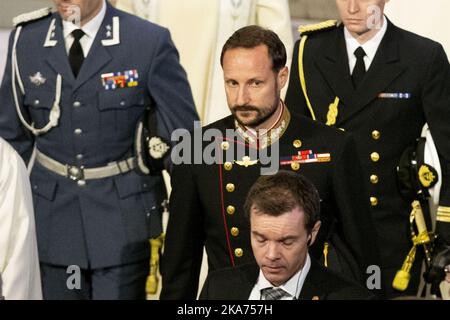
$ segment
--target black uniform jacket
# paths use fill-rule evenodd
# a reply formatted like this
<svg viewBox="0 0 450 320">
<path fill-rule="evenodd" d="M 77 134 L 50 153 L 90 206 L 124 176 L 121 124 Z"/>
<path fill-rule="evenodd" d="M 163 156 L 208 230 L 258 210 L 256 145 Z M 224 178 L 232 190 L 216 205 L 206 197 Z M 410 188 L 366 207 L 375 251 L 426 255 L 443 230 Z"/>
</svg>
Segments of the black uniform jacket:
<svg viewBox="0 0 450 320">
<path fill-rule="evenodd" d="M 402 154 L 406 148 L 414 146 L 424 124 L 428 123 L 439 154 L 442 171 L 442 185 L 440 195 L 440 205 L 445 208 L 450 206 L 450 165 L 450 69 L 449 62 L 441 45 L 437 43 L 401 29 L 388 21 L 388 27 L 372 63 L 357 91 L 352 85 L 344 35 L 343 26 L 330 30 L 309 35 L 305 45 L 303 64 L 308 96 L 317 120 L 326 124 L 330 104 L 334 102 L 336 97 L 340 98 L 335 126 L 344 129 L 353 135 L 357 146 L 357 153 L 353 154 L 360 159 L 363 171 L 363 179 L 371 197 L 373 217 L 376 225 L 382 257 L 382 274 L 389 290 L 394 274 L 401 266 L 412 245 L 409 226 L 410 203 L 401 198 L 397 185 L 396 169 Z M 294 56 L 286 103 L 292 112 L 311 117 L 299 80 L 299 41 L 294 48 Z M 445 242 L 450 243 L 449 223 L 437 222 L 436 231 Z M 412 271 L 413 275 L 410 286 L 411 295 L 418 284 L 421 258 L 417 257 Z"/>
<path fill-rule="evenodd" d="M 195 299 L 197 291 L 203 250 L 204 245 L 207 251 L 209 271 L 254 261 L 250 243 L 249 220 L 244 216 L 243 205 L 249 189 L 261 174 L 264 149 L 260 149 L 261 153 L 257 163 L 255 158 L 246 159 L 235 152 L 234 158 L 227 158 L 227 154 L 232 153 L 233 148 L 245 144 L 244 139 L 237 138 L 229 141 L 216 139 L 218 153 L 224 157 L 223 164 L 183 164 L 174 166 L 172 174 L 172 184 L 173 188 L 170 201 L 170 215 L 162 264 L 163 287 L 161 295 L 161 299 Z M 309 178 L 318 189 L 321 199 L 321 216 L 322 226 L 317 240 L 309 252 L 324 263 L 323 248 L 326 241 L 330 243 L 326 261 L 329 267 L 363 282 L 367 265 L 378 264 L 378 250 L 376 246 L 376 238 L 362 178 L 360 165 L 357 159 L 354 142 L 346 133 L 320 124 L 302 116 L 291 116 L 286 108 L 283 118 L 283 129 L 278 140 L 279 154 L 275 159 L 280 169 L 293 170 Z M 214 128 L 225 135 L 226 130 L 235 128 L 234 118 L 230 116 L 204 128 L 204 133 L 208 129 Z M 307 156 L 312 160 L 300 162 L 299 166 L 291 160 Z M 314 157 L 322 159 L 315 162 Z"/>
<path fill-rule="evenodd" d="M 320 263 L 311 258 L 311 266 L 299 295 L 299 300 L 358 300 L 375 299 L 375 296 L 370 293 L 367 289 L 323 267 Z M 251 292 L 257 280 L 259 273 L 259 269 L 257 263 L 249 263 L 233 268 L 227 268 L 218 270 L 209 274 L 201 292 L 200 299 L 205 300 L 248 300 Z"/>
</svg>

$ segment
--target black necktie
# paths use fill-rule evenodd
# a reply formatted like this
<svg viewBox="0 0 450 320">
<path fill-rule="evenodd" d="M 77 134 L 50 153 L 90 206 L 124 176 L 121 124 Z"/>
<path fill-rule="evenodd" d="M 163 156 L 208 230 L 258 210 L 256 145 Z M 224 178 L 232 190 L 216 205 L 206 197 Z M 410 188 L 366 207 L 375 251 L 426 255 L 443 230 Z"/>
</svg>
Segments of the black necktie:
<svg viewBox="0 0 450 320">
<path fill-rule="evenodd" d="M 361 83 L 365 75 L 366 71 L 364 60 L 364 58 L 366 54 L 362 47 L 358 47 L 355 51 L 354 54 L 357 59 L 356 64 L 353 70 L 351 78 L 355 89 L 359 88 L 358 87 Z"/>
<path fill-rule="evenodd" d="M 76 78 L 78 74 L 84 60 L 84 55 L 83 50 L 80 43 L 80 39 L 86 34 L 80 29 L 76 29 L 78 30 L 75 30 L 71 33 L 74 38 L 74 41 L 70 49 L 69 54 L 69 60 L 73 73 L 75 77 Z"/>
</svg>

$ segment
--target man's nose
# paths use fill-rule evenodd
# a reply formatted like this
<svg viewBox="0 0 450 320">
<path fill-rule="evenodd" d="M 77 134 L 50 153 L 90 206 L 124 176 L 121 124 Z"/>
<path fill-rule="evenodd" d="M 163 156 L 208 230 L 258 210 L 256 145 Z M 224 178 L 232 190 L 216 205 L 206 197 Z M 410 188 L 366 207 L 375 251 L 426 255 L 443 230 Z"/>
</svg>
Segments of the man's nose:
<svg viewBox="0 0 450 320">
<path fill-rule="evenodd" d="M 349 0 L 348 5 L 348 12 L 352 14 L 356 13 L 360 10 L 359 7 L 359 0 Z"/>
<path fill-rule="evenodd" d="M 268 246 L 266 254 L 266 258 L 273 261 L 273 260 L 277 260 L 280 256 L 279 244 L 277 243 L 269 243 Z"/>
<path fill-rule="evenodd" d="M 243 105 L 247 105 L 250 101 L 250 96 L 247 88 L 245 87 L 247 86 L 243 86 L 239 88 L 239 89 L 237 97 L 236 105 L 242 106 Z"/>
</svg>

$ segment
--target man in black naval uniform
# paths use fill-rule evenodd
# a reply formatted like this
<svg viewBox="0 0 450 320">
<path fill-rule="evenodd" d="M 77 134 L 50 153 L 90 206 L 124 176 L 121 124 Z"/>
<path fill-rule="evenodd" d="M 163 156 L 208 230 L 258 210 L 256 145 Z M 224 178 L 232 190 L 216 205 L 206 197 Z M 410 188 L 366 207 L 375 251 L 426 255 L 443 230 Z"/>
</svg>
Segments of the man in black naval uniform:
<svg viewBox="0 0 450 320">
<path fill-rule="evenodd" d="M 212 144 L 208 141 L 192 152 L 195 156 L 207 154 L 210 148 L 215 147 L 216 162 L 198 161 L 176 165 L 173 170 L 169 221 L 165 248 L 161 266 L 163 281 L 161 299 L 194 299 L 197 293 L 203 248 L 207 250 L 209 271 L 255 261 L 251 250 L 248 219 L 244 217 L 243 206 L 248 190 L 265 169 L 275 172 L 279 168 L 302 173 L 314 183 L 319 191 L 322 202 L 322 227 L 315 244 L 311 249 L 311 254 L 332 269 L 358 280 L 365 285 L 365 274 L 367 266 L 378 263 L 374 232 L 362 182 L 360 165 L 354 156 L 355 146 L 351 138 L 344 132 L 318 124 L 305 117 L 292 115 L 280 99 L 280 91 L 287 81 L 286 52 L 283 44 L 274 32 L 255 26 L 249 26 L 236 31 L 223 47 L 222 62 L 227 100 L 233 115 L 203 128 L 203 140 L 212 140 L 206 135 L 213 135 L 215 139 Z"/>
<path fill-rule="evenodd" d="M 329 125 L 338 127 L 352 133 L 356 141 L 359 158 L 363 167 L 363 179 L 366 184 L 379 239 L 379 246 L 381 250 L 383 285 L 388 296 L 394 296 L 401 293 L 394 290 L 392 284 L 395 275 L 412 245 L 409 219 L 411 203 L 403 200 L 397 187 L 396 168 L 405 149 L 415 145 L 424 124 L 428 123 L 438 151 L 442 172 L 442 183 L 436 225 L 439 247 L 443 248 L 450 243 L 450 190 L 449 185 L 450 171 L 450 71 L 449 62 L 441 45 L 437 43 L 396 27 L 383 14 L 386 0 L 336 0 L 342 21 L 339 26 L 333 21 L 303 28 L 302 36 L 295 46 L 292 70 L 286 101 L 292 112 L 302 114 Z M 418 255 L 411 271 L 412 277 L 406 294 L 415 294 L 420 278 L 421 259 Z"/>
</svg>

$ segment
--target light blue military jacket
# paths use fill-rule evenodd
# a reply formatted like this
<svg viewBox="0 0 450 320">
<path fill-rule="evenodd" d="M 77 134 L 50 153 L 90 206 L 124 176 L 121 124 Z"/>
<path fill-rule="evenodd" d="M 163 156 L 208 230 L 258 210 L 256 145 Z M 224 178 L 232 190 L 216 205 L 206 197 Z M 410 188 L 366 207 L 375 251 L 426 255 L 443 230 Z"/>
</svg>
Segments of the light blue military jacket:
<svg viewBox="0 0 450 320">
<path fill-rule="evenodd" d="M 198 119 L 186 75 L 179 63 L 178 53 L 166 29 L 115 9 L 108 4 L 105 17 L 77 78 L 72 75 L 64 42 L 61 17 L 55 13 L 24 25 L 17 43 L 17 64 L 23 84 L 24 95 L 17 85 L 19 103 L 25 119 L 37 128 L 44 127 L 49 121 L 49 115 L 55 100 L 58 74 L 62 80 L 59 124 L 47 132 L 34 136 L 20 121 L 14 103 L 12 82 L 11 53 L 15 31 L 11 35 L 7 65 L 0 91 L 0 136 L 8 140 L 27 162 L 35 144 L 39 151 L 61 163 L 88 168 L 104 166 L 111 162 L 125 159 L 131 155 L 136 124 L 152 96 L 156 105 L 159 135 L 169 140 L 171 132 L 177 128 L 193 129 L 193 121 Z M 133 171 L 107 178 L 89 180 L 82 186 L 35 163 L 31 175 L 37 227 L 39 253 L 41 262 L 64 266 L 77 265 L 83 268 L 100 268 L 125 264 L 147 258 L 149 254 L 147 238 L 161 233 L 161 206 L 165 191 L 161 177 L 141 176 Z"/>
</svg>

